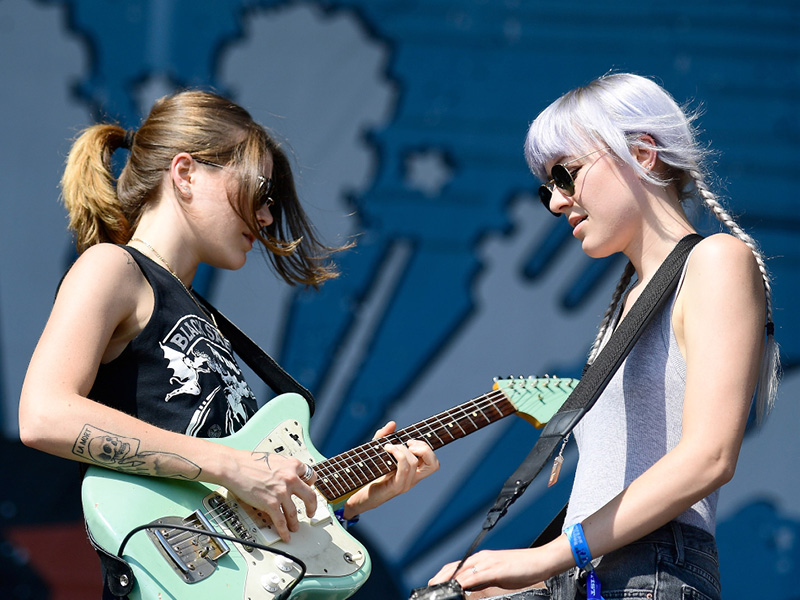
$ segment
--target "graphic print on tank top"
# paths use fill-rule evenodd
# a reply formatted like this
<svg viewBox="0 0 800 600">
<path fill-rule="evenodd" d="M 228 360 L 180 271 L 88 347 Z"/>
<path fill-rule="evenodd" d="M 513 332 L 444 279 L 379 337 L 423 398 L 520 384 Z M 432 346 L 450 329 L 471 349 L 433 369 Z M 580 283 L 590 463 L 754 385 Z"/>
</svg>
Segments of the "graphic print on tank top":
<svg viewBox="0 0 800 600">
<path fill-rule="evenodd" d="M 165 396 L 164 401 L 168 402 L 176 396 L 186 394 L 200 397 L 202 390 L 209 390 L 206 396 L 201 398 L 185 430 L 186 435 L 196 436 L 203 430 L 210 415 L 220 412 L 219 403 L 226 403 L 224 429 L 218 424 L 211 425 L 206 434 L 209 438 L 232 434 L 240 429 L 253 414 L 251 407 L 255 405 L 256 399 L 233 358 L 229 346 L 212 324 L 196 315 L 190 314 L 181 318 L 159 344 L 172 374 L 168 382 L 175 387 Z M 202 385 L 204 377 L 217 385 Z"/>
</svg>

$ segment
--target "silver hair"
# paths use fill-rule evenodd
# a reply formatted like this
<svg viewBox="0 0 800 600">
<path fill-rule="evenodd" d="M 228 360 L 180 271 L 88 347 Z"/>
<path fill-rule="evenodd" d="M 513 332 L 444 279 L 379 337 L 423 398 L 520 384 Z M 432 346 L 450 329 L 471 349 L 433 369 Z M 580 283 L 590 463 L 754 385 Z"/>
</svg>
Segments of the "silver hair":
<svg viewBox="0 0 800 600">
<path fill-rule="evenodd" d="M 762 254 L 755 240 L 739 226 L 707 184 L 703 165 L 709 152 L 699 144 L 693 124 L 699 114 L 682 109 L 669 93 L 651 79 L 629 73 L 615 73 L 598 78 L 587 85 L 568 92 L 545 109 L 530 126 L 524 145 L 525 156 L 531 171 L 542 181 L 549 179 L 545 166 L 552 161 L 584 154 L 601 147 L 608 147 L 617 159 L 631 166 L 642 179 L 661 186 L 675 185 L 681 201 L 696 200 L 706 207 L 730 232 L 749 247 L 755 258 L 763 280 L 766 302 L 766 340 L 756 397 L 756 410 L 759 420 L 766 416 L 774 404 L 780 372 L 779 349 L 774 336 L 771 280 Z M 629 264 L 618 283 L 589 354 L 589 363 L 593 362 L 599 351 L 616 309 L 635 271 Z M 661 178 L 641 166 L 631 152 L 631 148 L 651 145 L 649 139 L 654 140 L 659 159 L 668 166 L 667 175 Z"/>
</svg>

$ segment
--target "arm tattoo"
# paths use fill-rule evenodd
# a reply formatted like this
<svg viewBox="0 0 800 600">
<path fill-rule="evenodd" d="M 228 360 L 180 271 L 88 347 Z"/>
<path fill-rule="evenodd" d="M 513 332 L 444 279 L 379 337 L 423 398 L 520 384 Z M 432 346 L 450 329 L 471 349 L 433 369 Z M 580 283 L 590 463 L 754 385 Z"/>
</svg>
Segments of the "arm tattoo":
<svg viewBox="0 0 800 600">
<path fill-rule="evenodd" d="M 139 451 L 140 440 L 122 436 L 86 424 L 73 445 L 72 453 L 83 460 L 123 472 L 136 474 L 193 480 L 198 479 L 202 468 L 187 459 L 176 454 L 165 452 Z"/>
<path fill-rule="evenodd" d="M 266 463 L 271 470 L 272 468 L 269 462 L 269 457 L 271 453 L 267 452 L 252 452 L 251 455 L 255 461 L 260 462 L 262 461 Z"/>
</svg>

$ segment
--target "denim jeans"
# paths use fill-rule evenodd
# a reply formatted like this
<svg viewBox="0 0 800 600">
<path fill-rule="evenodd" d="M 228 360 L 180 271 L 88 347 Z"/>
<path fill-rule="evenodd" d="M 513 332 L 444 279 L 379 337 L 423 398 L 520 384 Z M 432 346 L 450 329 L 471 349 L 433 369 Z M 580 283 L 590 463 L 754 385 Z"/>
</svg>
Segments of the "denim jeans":
<svg viewBox="0 0 800 600">
<path fill-rule="evenodd" d="M 674 600 L 721 600 L 717 550 L 713 536 L 698 528 L 676 522 L 672 522 L 639 540 L 592 562 L 601 583 L 601 592 L 605 600 L 619 599 Z M 586 598 L 585 574 L 575 568 L 546 581 L 547 589 L 535 589 L 504 596 L 496 596 L 493 600 L 569 600 Z"/>
</svg>

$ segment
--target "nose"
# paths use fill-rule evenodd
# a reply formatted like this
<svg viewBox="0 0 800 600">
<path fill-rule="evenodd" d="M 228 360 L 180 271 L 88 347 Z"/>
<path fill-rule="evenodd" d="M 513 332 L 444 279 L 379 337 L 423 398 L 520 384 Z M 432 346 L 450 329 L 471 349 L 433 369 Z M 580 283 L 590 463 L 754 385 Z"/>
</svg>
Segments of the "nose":
<svg viewBox="0 0 800 600">
<path fill-rule="evenodd" d="M 573 204 L 573 198 L 567 195 L 557 186 L 553 185 L 553 189 L 551 191 L 551 197 L 549 203 L 549 207 L 550 211 L 558 215 L 562 214 L 566 209 Z"/>
<path fill-rule="evenodd" d="M 260 228 L 266 227 L 272 224 L 274 220 L 272 215 L 269 209 L 265 203 L 256 213 L 256 217 Z"/>
</svg>

